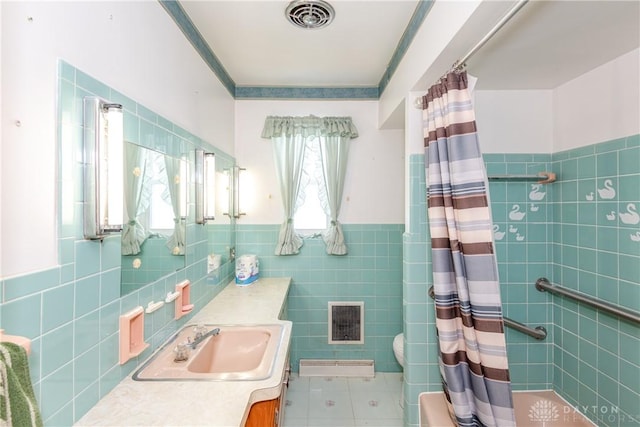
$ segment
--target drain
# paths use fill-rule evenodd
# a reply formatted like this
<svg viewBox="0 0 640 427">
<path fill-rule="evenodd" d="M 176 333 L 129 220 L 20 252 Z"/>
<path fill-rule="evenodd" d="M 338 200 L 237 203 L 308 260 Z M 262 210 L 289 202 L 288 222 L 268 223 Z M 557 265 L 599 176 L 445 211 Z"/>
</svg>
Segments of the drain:
<svg viewBox="0 0 640 427">
<path fill-rule="evenodd" d="M 322 28 L 330 24 L 334 17 L 335 13 L 333 7 L 328 3 L 322 0 L 297 0 L 290 3 L 287 8 L 285 13 L 288 20 L 293 24 L 301 28 L 308 29 L 317 29 Z"/>
</svg>

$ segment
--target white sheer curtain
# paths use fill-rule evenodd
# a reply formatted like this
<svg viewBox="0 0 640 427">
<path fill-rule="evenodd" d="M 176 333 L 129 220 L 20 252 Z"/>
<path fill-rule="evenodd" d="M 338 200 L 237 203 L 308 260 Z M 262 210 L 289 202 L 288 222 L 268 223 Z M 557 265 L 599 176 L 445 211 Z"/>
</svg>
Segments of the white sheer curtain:
<svg viewBox="0 0 640 427">
<path fill-rule="evenodd" d="M 268 116 L 261 136 L 272 140 L 277 174 L 281 189 L 285 214 L 285 220 L 281 227 L 277 246 L 275 251 L 275 255 L 289 255 L 298 253 L 303 241 L 295 231 L 293 216 L 300 201 L 299 197 L 305 152 L 306 142 L 316 138 L 322 141 L 321 156 L 323 160 L 323 175 L 329 178 L 323 178 L 320 186 L 323 190 L 325 211 L 331 218 L 331 224 L 323 236 L 327 245 L 327 254 L 343 255 L 347 253 L 341 228 L 337 220 L 344 181 L 349 139 L 357 137 L 358 133 L 350 117 L 328 117 L 322 118 L 313 116 L 297 117 L 288 116 L 282 117 Z"/>
<path fill-rule="evenodd" d="M 321 164 L 322 179 L 319 183 L 320 192 L 319 196 L 321 204 L 325 213 L 330 219 L 330 224 L 323 234 L 323 239 L 326 245 L 326 253 L 332 255 L 343 255 L 348 254 L 341 225 L 338 220 L 343 193 L 349 148 L 350 136 L 337 133 L 320 138 L 319 145 L 319 160 Z"/>
<path fill-rule="evenodd" d="M 143 185 L 145 180 L 146 160 L 145 150 L 131 143 L 125 143 L 124 151 L 125 155 L 125 176 L 124 180 L 125 190 L 124 195 L 126 222 L 123 227 L 121 238 L 122 251 L 122 255 L 135 255 L 139 253 L 141 249 L 141 245 L 146 238 L 147 234 L 143 225 L 138 220 L 138 216 L 144 211 L 142 202 L 144 197 L 142 193 Z"/>
<path fill-rule="evenodd" d="M 185 251 L 185 227 L 181 215 L 181 199 L 180 195 L 181 187 L 181 160 L 164 154 L 165 167 L 167 179 L 167 186 L 169 191 L 170 201 L 174 215 L 174 230 L 172 235 L 167 241 L 166 245 L 171 251 L 172 255 L 184 255 Z"/>
<path fill-rule="evenodd" d="M 291 255 L 299 253 L 299 249 L 303 244 L 301 237 L 296 233 L 293 222 L 293 218 L 296 210 L 302 173 L 302 164 L 304 157 L 305 147 L 304 138 L 300 135 L 283 135 L 281 136 L 272 138 L 274 157 L 276 168 L 285 214 L 285 220 L 281 226 L 278 240 L 275 252 L 276 255 Z"/>
</svg>

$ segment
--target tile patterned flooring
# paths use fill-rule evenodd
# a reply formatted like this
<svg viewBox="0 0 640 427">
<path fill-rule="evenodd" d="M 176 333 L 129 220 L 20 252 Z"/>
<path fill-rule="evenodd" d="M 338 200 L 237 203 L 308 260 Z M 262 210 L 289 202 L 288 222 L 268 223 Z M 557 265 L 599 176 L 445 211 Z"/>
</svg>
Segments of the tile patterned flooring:
<svg viewBox="0 0 640 427">
<path fill-rule="evenodd" d="M 283 427 L 358 427 L 362 426 L 403 427 L 403 411 L 399 404 L 402 384 L 402 373 L 376 373 L 374 378 L 312 377 L 299 377 L 297 373 L 292 373 L 287 394 Z"/>
</svg>

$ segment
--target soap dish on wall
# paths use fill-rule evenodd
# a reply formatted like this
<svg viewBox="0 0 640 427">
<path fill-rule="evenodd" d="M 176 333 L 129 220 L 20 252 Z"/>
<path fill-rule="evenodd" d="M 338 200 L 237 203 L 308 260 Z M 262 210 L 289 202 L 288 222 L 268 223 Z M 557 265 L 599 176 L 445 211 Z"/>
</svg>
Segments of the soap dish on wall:
<svg viewBox="0 0 640 427">
<path fill-rule="evenodd" d="M 176 285 L 176 292 L 179 294 L 175 301 L 175 320 L 180 319 L 183 315 L 187 314 L 193 310 L 194 305 L 190 303 L 190 280 L 184 280 L 184 281 Z"/>
<path fill-rule="evenodd" d="M 119 317 L 120 337 L 119 348 L 119 362 L 121 365 L 125 363 L 130 359 L 136 357 L 142 353 L 150 345 L 144 342 L 144 310 L 142 306 L 139 306 Z"/>
</svg>

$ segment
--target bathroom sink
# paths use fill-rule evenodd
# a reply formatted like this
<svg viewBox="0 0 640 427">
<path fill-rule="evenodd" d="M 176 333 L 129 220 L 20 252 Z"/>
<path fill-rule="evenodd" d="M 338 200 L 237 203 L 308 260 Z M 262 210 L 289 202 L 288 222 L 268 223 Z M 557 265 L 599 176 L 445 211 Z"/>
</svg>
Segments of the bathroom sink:
<svg viewBox="0 0 640 427">
<path fill-rule="evenodd" d="M 197 345 L 195 349 L 189 349 L 189 358 L 183 361 L 176 361 L 176 346 L 194 338 L 194 324 L 185 327 L 173 337 L 133 375 L 133 379 L 139 381 L 164 381 L 177 380 L 236 381 L 259 380 L 269 378 L 272 374 L 274 364 L 282 339 L 284 329 L 282 325 L 204 325 L 208 331 L 219 327 L 219 333 L 205 339 Z"/>
<path fill-rule="evenodd" d="M 236 328 L 224 329 L 219 334 L 207 340 L 188 365 L 188 371 L 196 373 L 222 373 L 245 372 L 257 369 L 261 364 L 268 346 L 271 335 L 269 331 L 262 328 L 258 329 L 252 328 L 248 329 Z"/>
</svg>

